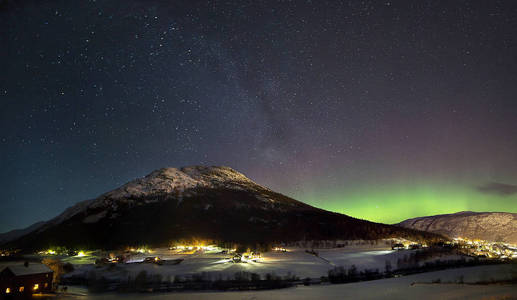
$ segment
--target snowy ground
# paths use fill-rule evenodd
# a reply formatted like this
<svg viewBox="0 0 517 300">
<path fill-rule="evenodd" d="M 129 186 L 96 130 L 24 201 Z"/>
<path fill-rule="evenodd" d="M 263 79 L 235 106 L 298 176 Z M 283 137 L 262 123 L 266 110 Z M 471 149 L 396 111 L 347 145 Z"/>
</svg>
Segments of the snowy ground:
<svg viewBox="0 0 517 300">
<path fill-rule="evenodd" d="M 131 275 L 136 276 L 140 271 L 144 270 L 151 274 L 160 274 L 165 278 L 170 276 L 195 274 L 205 272 L 218 276 L 233 276 L 236 272 L 244 271 L 257 273 L 263 275 L 270 273 L 283 276 L 290 273 L 302 278 L 308 277 L 315 278 L 326 276 L 329 270 L 336 266 L 350 266 L 354 263 L 359 269 L 368 268 L 378 268 L 383 272 L 386 260 L 390 260 L 395 265 L 397 258 L 410 253 L 410 251 L 370 250 L 363 251 L 338 249 L 318 250 L 320 257 L 306 253 L 304 249 L 292 249 L 288 252 L 271 252 L 263 253 L 261 258 L 258 262 L 238 263 L 232 263 L 227 260 L 232 255 L 212 253 L 199 253 L 189 254 L 173 253 L 165 249 L 159 249 L 150 254 L 143 254 L 132 257 L 132 261 L 139 261 L 148 256 L 157 256 L 164 260 L 182 258 L 183 262 L 178 265 L 160 265 L 139 263 L 125 264 L 119 264 L 114 268 L 98 268 L 91 264 L 83 264 L 89 258 L 79 258 L 79 265 L 72 259 L 68 260 L 76 266 L 76 270 L 72 275 L 77 276 L 95 270 L 107 277 L 115 277 Z"/>
<path fill-rule="evenodd" d="M 303 286 L 278 290 L 235 292 L 195 292 L 136 294 L 89 294 L 86 289 L 70 286 L 68 295 L 59 295 L 58 299 L 82 299 L 87 300 L 114 299 L 112 300 L 142 298 L 152 300 L 183 299 L 253 299 L 257 300 L 270 299 L 396 299 L 517 299 L 517 285 L 476 285 L 468 284 L 480 281 L 505 280 L 517 275 L 517 265 L 506 264 L 454 269 L 373 281 L 346 284 Z M 79 276 L 87 276 L 93 269 L 98 275 L 115 278 L 127 278 L 128 275 L 133 277 L 141 271 L 146 270 L 149 275 L 160 274 L 164 280 L 171 280 L 175 276 L 207 272 L 215 278 L 219 276 L 232 277 L 236 272 L 245 271 L 262 274 L 271 273 L 278 275 L 294 274 L 300 278 L 327 276 L 327 272 L 335 266 L 349 267 L 354 264 L 358 269 L 378 269 L 382 272 L 388 260 L 395 269 L 397 260 L 413 252 L 409 250 L 393 251 L 384 246 L 364 247 L 333 248 L 331 249 L 314 249 L 319 253 L 319 257 L 306 253 L 304 248 L 290 248 L 288 252 L 271 252 L 263 253 L 263 259 L 258 262 L 240 263 L 229 263 L 224 260 L 232 255 L 213 253 L 194 253 L 188 254 L 166 249 L 156 249 L 150 254 L 133 255 L 132 260 L 137 261 L 149 256 L 158 256 L 163 259 L 171 259 L 184 258 L 180 265 L 160 265 L 140 263 L 130 264 L 118 264 L 113 267 L 98 267 L 92 264 L 94 259 L 106 253 L 90 253 L 85 257 L 70 257 L 65 260 L 73 263 L 76 269 L 72 275 Z M 453 259 L 459 257 L 447 256 L 434 259 Z M 440 279 L 441 284 L 433 283 Z M 462 281 L 466 284 L 455 283 Z"/>
<path fill-rule="evenodd" d="M 144 270 L 151 274 L 158 274 L 162 275 L 164 279 L 170 276 L 197 274 L 204 272 L 217 276 L 233 276 L 236 272 L 243 271 L 252 272 L 264 275 L 268 273 L 274 273 L 278 275 L 285 275 L 292 273 L 298 276 L 311 277 L 319 277 L 327 274 L 328 269 L 333 268 L 327 262 L 313 255 L 307 254 L 303 249 L 290 252 L 274 252 L 264 253 L 262 258 L 258 262 L 238 263 L 229 262 L 228 259 L 233 255 L 203 253 L 187 254 L 173 254 L 157 251 L 151 254 L 165 260 L 172 259 L 183 258 L 184 260 L 180 265 L 160 265 L 141 263 L 119 264 L 114 268 L 105 267 L 99 268 L 90 264 L 76 265 L 76 269 L 72 275 L 75 276 L 83 274 L 85 275 L 92 270 L 102 273 L 106 277 L 117 277 L 130 275 L 134 277 L 140 272 Z M 140 260 L 149 255 L 133 256 L 132 260 L 136 261 Z"/>
<path fill-rule="evenodd" d="M 141 254 L 131 257 L 131 261 L 140 261 L 149 256 L 157 256 L 165 260 L 181 258 L 185 260 L 179 265 L 159 265 L 142 263 L 118 264 L 114 267 L 99 267 L 85 262 L 92 261 L 88 257 L 78 258 L 71 258 L 66 260 L 74 264 L 76 270 L 67 276 L 81 277 L 86 278 L 89 272 L 94 271 L 99 275 L 109 278 L 126 278 L 130 276 L 134 278 L 138 273 L 144 270 L 150 275 L 155 274 L 160 274 L 164 280 L 168 278 L 172 279 L 178 275 L 186 275 L 197 274 L 205 272 L 216 278 L 222 276 L 222 278 L 233 277 L 235 273 L 242 271 L 257 273 L 263 276 L 268 273 L 273 273 L 280 276 L 291 274 L 303 279 L 307 277 L 316 278 L 328 275 L 328 271 L 337 266 L 349 267 L 355 265 L 359 270 L 368 269 L 377 269 L 382 273 L 385 269 L 386 261 L 390 262 L 394 269 L 397 265 L 397 260 L 409 255 L 414 251 L 408 250 L 395 251 L 377 247 L 378 248 L 349 249 L 345 248 L 323 249 L 314 249 L 320 254 L 317 256 L 307 253 L 301 248 L 290 248 L 288 252 L 272 252 L 262 253 L 262 257 L 258 262 L 234 263 L 227 261 L 233 255 L 213 253 L 197 253 L 189 254 L 179 253 L 165 249 L 155 249 L 152 254 Z M 437 257 L 434 259 L 458 259 L 459 256 L 449 256 L 443 257 Z"/>
<path fill-rule="evenodd" d="M 231 292 L 193 292 L 171 293 L 139 294 L 102 294 L 90 295 L 83 289 L 75 288 L 69 291 L 76 296 L 60 296 L 59 299 L 82 299 L 86 300 L 111 299 L 115 300 L 122 299 L 143 299 L 150 300 L 187 299 L 216 300 L 220 299 L 237 300 L 249 299 L 259 300 L 280 299 L 284 300 L 297 299 L 415 299 L 423 300 L 428 299 L 517 299 L 517 285 L 479 285 L 448 283 L 443 282 L 457 282 L 462 276 L 465 283 L 470 283 L 482 280 L 499 279 L 509 278 L 516 270 L 516 265 L 490 265 L 446 270 L 419 274 L 397 278 L 346 284 L 310 286 L 300 286 L 288 289 L 261 291 Z M 436 279 L 440 279 L 442 283 L 432 284 Z"/>
</svg>

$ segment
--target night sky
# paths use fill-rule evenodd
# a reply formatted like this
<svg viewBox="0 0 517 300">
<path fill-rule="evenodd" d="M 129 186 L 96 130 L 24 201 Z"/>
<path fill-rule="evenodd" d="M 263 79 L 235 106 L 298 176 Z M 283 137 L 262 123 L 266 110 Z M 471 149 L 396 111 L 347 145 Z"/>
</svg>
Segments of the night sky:
<svg viewBox="0 0 517 300">
<path fill-rule="evenodd" d="M 226 165 L 240 171 L 258 183 L 315 206 L 374 221 L 393 223 L 411 217 L 468 210 L 517 212 L 517 3 L 513 1 L 158 1 L 119 0 L 73 1 L 0 0 L 0 232 L 49 219 L 80 200 L 90 199 L 160 167 L 195 165 Z"/>
</svg>

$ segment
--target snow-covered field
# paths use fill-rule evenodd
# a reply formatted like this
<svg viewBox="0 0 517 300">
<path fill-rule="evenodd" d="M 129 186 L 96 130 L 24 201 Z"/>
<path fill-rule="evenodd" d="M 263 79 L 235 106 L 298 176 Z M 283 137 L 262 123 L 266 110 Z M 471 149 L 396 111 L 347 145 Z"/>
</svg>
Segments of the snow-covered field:
<svg viewBox="0 0 517 300">
<path fill-rule="evenodd" d="M 506 280 L 517 276 L 517 264 L 504 264 L 452 269 L 387 279 L 347 284 L 328 284 L 305 286 L 276 290 L 233 292 L 193 292 L 136 294 L 121 294 L 113 293 L 91 294 L 84 288 L 69 287 L 69 293 L 59 295 L 58 299 L 83 299 L 87 300 L 114 299 L 144 299 L 155 300 L 178 299 L 281 299 L 285 300 L 294 299 L 427 299 L 517 299 L 517 285 L 490 284 L 486 285 L 475 285 L 471 283 Z M 289 248 L 287 252 L 263 252 L 261 261 L 244 263 L 232 263 L 225 260 L 232 255 L 211 252 L 186 254 L 166 249 L 154 249 L 151 254 L 140 254 L 130 257 L 135 262 L 150 256 L 158 256 L 163 259 L 171 259 L 184 258 L 180 265 L 161 265 L 138 263 L 98 267 L 90 263 L 99 256 L 70 257 L 65 260 L 74 264 L 75 270 L 71 275 L 86 278 L 92 270 L 99 276 L 116 279 L 121 278 L 134 277 L 144 269 L 148 275 L 160 274 L 163 280 L 170 280 L 179 275 L 198 274 L 204 272 L 215 278 L 222 277 L 231 277 L 240 270 L 264 275 L 270 272 L 281 276 L 292 274 L 302 279 L 306 277 L 315 278 L 328 275 L 328 270 L 338 266 L 349 267 L 354 264 L 358 269 L 379 269 L 382 273 L 388 260 L 395 269 L 398 260 L 415 252 L 410 250 L 393 251 L 383 246 L 352 247 L 325 249 L 315 249 L 319 256 L 306 253 L 304 248 Z M 432 259 L 455 259 L 459 257 L 449 255 Z"/>
<path fill-rule="evenodd" d="M 517 299 L 517 285 L 479 285 L 448 283 L 443 282 L 457 282 L 462 276 L 465 283 L 469 283 L 484 280 L 509 278 L 515 271 L 515 265 L 491 265 L 447 270 L 373 281 L 345 284 L 306 286 L 300 286 L 292 288 L 276 290 L 236 292 L 192 292 L 170 293 L 136 294 L 89 294 L 83 289 L 74 288 L 69 291 L 76 296 L 61 295 L 59 299 L 111 299 L 115 300 L 126 299 L 166 300 L 170 299 L 233 300 L 252 299 L 256 300 L 277 299 L 287 300 L 292 299 L 417 299 L 421 300 L 426 299 Z M 440 279 L 442 283 L 432 284 L 436 279 Z"/>
<path fill-rule="evenodd" d="M 188 254 L 174 253 L 166 249 L 157 249 L 151 254 L 143 254 L 131 257 L 132 261 L 140 261 L 149 256 L 157 256 L 164 260 L 183 258 L 183 262 L 178 265 L 160 265 L 141 263 L 119 264 L 114 268 L 105 267 L 99 268 L 91 264 L 84 264 L 89 258 L 73 258 L 65 260 L 74 264 L 76 269 L 72 275 L 77 276 L 81 274 L 85 275 L 93 269 L 106 277 L 115 277 L 131 275 L 135 276 L 144 269 L 149 274 L 159 274 L 166 278 L 170 276 L 195 274 L 204 272 L 218 276 L 233 276 L 236 272 L 243 271 L 257 273 L 261 275 L 272 273 L 282 276 L 292 274 L 302 278 L 308 277 L 315 278 L 326 276 L 329 270 L 336 266 L 343 266 L 348 267 L 354 264 L 360 269 L 369 268 L 379 268 L 380 272 L 384 270 L 385 261 L 389 260 L 395 265 L 397 258 L 410 253 L 410 251 L 376 250 L 367 249 L 362 251 L 339 249 L 318 250 L 319 257 L 306 253 L 304 249 L 292 249 L 288 252 L 277 252 L 273 251 L 262 254 L 262 258 L 258 262 L 233 263 L 226 260 L 233 255 L 212 253 L 200 253 Z"/>
<path fill-rule="evenodd" d="M 158 274 L 162 275 L 164 279 L 170 276 L 198 274 L 204 272 L 217 276 L 232 276 L 237 272 L 244 271 L 257 273 L 263 275 L 270 273 L 274 273 L 277 275 L 284 275 L 292 273 L 298 276 L 311 277 L 319 277 L 327 274 L 328 269 L 333 267 L 320 258 L 306 253 L 302 250 L 288 252 L 274 252 L 264 253 L 258 262 L 236 263 L 229 262 L 228 259 L 233 255 L 203 253 L 189 254 L 173 254 L 157 251 L 151 254 L 165 260 L 182 258 L 185 260 L 178 265 L 161 265 L 142 263 L 118 264 L 114 268 L 106 267 L 98 268 L 94 265 L 89 264 L 75 265 L 76 269 L 70 276 L 82 275 L 87 277 L 87 273 L 93 270 L 108 278 L 113 277 L 113 278 L 130 275 L 135 276 L 140 272 L 144 270 L 151 274 Z M 152 255 L 139 255 L 131 258 L 135 261 L 141 260 L 146 256 Z"/>
<path fill-rule="evenodd" d="M 319 249 L 315 249 L 319 256 L 306 253 L 304 248 L 290 248 L 288 252 L 278 252 L 274 251 L 262 253 L 262 257 L 258 262 L 234 263 L 227 260 L 233 255 L 214 253 L 199 253 L 187 254 L 171 251 L 167 249 L 156 249 L 150 254 L 141 254 L 130 257 L 132 261 L 140 261 L 149 256 L 156 256 L 166 260 L 181 258 L 185 260 L 180 265 L 161 265 L 142 263 L 118 264 L 113 267 L 99 267 L 89 263 L 93 260 L 87 257 L 75 258 L 69 258 L 65 260 L 74 264 L 76 270 L 67 276 L 81 277 L 86 278 L 89 272 L 95 271 L 98 276 L 103 276 L 107 278 L 126 278 L 130 276 L 134 278 L 138 273 L 145 270 L 149 275 L 160 274 L 164 280 L 171 279 L 178 275 L 182 276 L 203 273 L 207 273 L 214 278 L 223 277 L 221 278 L 233 277 L 235 273 L 242 271 L 256 273 L 263 276 L 269 273 L 281 276 L 290 274 L 302 279 L 307 277 L 316 278 L 328 275 L 328 271 L 337 266 L 348 268 L 355 264 L 358 270 L 369 269 L 373 270 L 377 269 L 381 272 L 385 271 L 386 261 L 390 262 L 394 269 L 397 265 L 397 260 L 409 255 L 415 251 L 408 250 L 392 250 L 383 245 L 382 247 L 378 247 Z M 458 259 L 459 256 L 450 255 L 445 257 L 436 257 L 433 259 Z"/>
</svg>

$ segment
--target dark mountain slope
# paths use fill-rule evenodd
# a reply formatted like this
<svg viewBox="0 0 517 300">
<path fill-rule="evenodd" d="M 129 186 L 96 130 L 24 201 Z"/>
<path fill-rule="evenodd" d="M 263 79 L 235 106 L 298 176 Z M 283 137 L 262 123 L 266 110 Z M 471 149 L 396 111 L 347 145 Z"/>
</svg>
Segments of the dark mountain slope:
<svg viewBox="0 0 517 300">
<path fill-rule="evenodd" d="M 34 231 L 44 225 L 45 224 L 44 220 L 39 222 L 35 223 L 25 228 L 12 230 L 11 231 L 0 234 L 0 244 L 9 242 L 27 234 Z"/>
<path fill-rule="evenodd" d="M 304 240 L 349 239 L 373 239 L 393 237 L 404 237 L 415 240 L 441 238 L 434 234 L 356 219 L 348 216 L 319 209 L 272 191 L 253 182 L 240 173 L 226 167 L 189 167 L 179 169 L 171 168 L 161 169 L 92 200 L 84 201 L 69 209 L 37 230 L 15 241 L 11 245 L 26 248 L 39 248 L 55 245 L 95 248 L 112 248 L 127 245 L 149 244 L 154 245 L 166 245 L 172 240 L 194 237 L 249 244 Z"/>
</svg>

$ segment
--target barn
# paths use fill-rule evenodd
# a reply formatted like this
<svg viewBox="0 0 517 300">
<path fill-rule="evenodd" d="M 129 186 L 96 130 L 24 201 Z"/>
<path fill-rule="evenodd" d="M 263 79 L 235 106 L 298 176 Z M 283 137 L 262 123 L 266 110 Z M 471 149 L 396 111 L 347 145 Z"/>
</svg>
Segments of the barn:
<svg viewBox="0 0 517 300">
<path fill-rule="evenodd" d="M 5 297 L 12 296 L 28 295 L 41 292 L 47 292 L 52 290 L 53 271 L 50 268 L 43 264 L 37 263 L 30 263 L 26 262 L 23 264 L 6 266 L 0 273 L 0 295 Z"/>
</svg>

